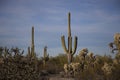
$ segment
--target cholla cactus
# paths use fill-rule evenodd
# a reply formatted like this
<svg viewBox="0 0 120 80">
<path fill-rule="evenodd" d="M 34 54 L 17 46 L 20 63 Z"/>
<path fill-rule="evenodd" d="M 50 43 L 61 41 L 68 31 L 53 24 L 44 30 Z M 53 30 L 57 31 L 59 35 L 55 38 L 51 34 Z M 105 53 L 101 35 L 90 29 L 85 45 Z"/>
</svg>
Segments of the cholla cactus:
<svg viewBox="0 0 120 80">
<path fill-rule="evenodd" d="M 120 54 L 118 53 L 117 53 L 114 60 L 112 61 L 116 64 L 120 64 Z"/>
<path fill-rule="evenodd" d="M 90 53 L 88 53 L 85 59 L 88 66 L 88 67 L 93 68 L 95 67 L 94 63 L 95 63 L 96 58 L 91 51 Z"/>
<path fill-rule="evenodd" d="M 114 36 L 114 43 L 116 46 L 119 52 L 120 52 L 120 33 L 116 33 Z"/>
<path fill-rule="evenodd" d="M 90 52 L 89 54 L 88 52 L 87 58 L 88 56 L 88 60 L 91 62 L 93 62 L 97 59 L 96 58 L 92 52 Z"/>
<path fill-rule="evenodd" d="M 69 69 L 68 64 L 64 64 L 64 67 L 63 67 L 66 74 L 68 74 Z"/>
<path fill-rule="evenodd" d="M 72 61 L 73 55 L 75 54 L 77 47 L 77 36 L 75 36 L 74 43 L 74 49 L 72 49 L 72 38 L 71 34 L 70 21 L 70 13 L 68 13 L 68 50 L 66 47 L 65 41 L 65 37 L 63 35 L 61 38 L 62 45 L 64 50 L 67 54 L 68 58 L 68 63 L 70 64 Z"/>
<path fill-rule="evenodd" d="M 71 65 L 74 73 L 81 71 L 80 70 L 80 63 L 73 63 L 69 64 Z"/>
<path fill-rule="evenodd" d="M 94 58 L 92 51 L 91 53 L 88 53 L 88 55 L 91 59 Z"/>
<path fill-rule="evenodd" d="M 102 68 L 103 72 L 107 75 L 113 74 L 112 73 L 114 69 L 114 66 L 109 64 L 105 62 L 103 67 Z"/>
<path fill-rule="evenodd" d="M 88 50 L 89 49 L 85 48 L 83 49 L 79 52 L 79 56 L 80 60 L 81 61 L 85 60 L 85 56 L 87 55 L 88 51 Z"/>
<path fill-rule="evenodd" d="M 73 63 L 73 62 L 70 64 L 64 64 L 64 70 L 67 75 L 69 73 L 73 74 L 74 77 L 77 73 L 81 72 L 79 71 L 83 69 L 81 69 L 81 64 L 79 63 Z"/>
<path fill-rule="evenodd" d="M 120 33 L 116 33 L 114 36 L 114 42 L 110 43 L 109 46 L 112 50 L 112 53 L 115 53 L 113 52 L 117 50 L 119 54 L 120 52 Z M 114 47 L 114 45 L 115 45 L 115 46 Z"/>
</svg>

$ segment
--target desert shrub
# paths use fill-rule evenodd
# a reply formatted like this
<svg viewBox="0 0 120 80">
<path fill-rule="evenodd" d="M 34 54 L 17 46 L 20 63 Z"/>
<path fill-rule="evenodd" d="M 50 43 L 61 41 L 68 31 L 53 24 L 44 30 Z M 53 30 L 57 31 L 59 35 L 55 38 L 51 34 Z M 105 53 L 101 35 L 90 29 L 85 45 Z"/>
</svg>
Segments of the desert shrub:
<svg viewBox="0 0 120 80">
<path fill-rule="evenodd" d="M 64 54 L 59 54 L 59 55 L 54 57 L 50 57 L 48 63 L 47 61 L 46 66 L 47 64 L 46 69 L 52 73 L 58 73 L 63 70 L 63 66 L 65 62 L 66 64 L 67 60 L 66 55 Z"/>
<path fill-rule="evenodd" d="M 6 80 L 10 79 L 15 80 L 23 80 L 27 79 L 32 80 L 39 80 L 44 77 L 47 78 L 46 76 L 43 76 L 42 72 L 45 72 L 51 74 L 59 74 L 59 72 L 64 71 L 63 66 L 67 63 L 67 59 L 65 54 L 60 54 L 57 56 L 53 57 L 49 57 L 49 59 L 46 63 L 46 66 L 43 66 L 43 63 L 42 58 L 40 58 L 36 57 L 35 59 L 31 59 L 27 56 L 23 55 L 23 51 L 19 51 L 16 53 L 11 51 L 11 49 L 7 49 L 7 48 L 0 47 L 0 77 L 1 75 L 0 80 Z M 73 69 L 75 70 L 75 73 L 73 77 L 79 80 L 106 80 L 104 79 L 111 80 L 119 80 L 120 78 L 119 73 L 120 75 L 120 66 L 119 61 L 120 63 L 120 58 L 119 54 L 116 54 L 115 58 L 113 58 L 109 55 L 99 56 L 101 55 L 96 55 L 92 54 L 90 57 L 88 53 L 83 60 L 85 61 L 80 61 L 79 55 L 74 56 L 73 61 L 73 63 L 78 63 L 81 65 L 77 68 L 80 68 L 80 71 L 79 69 L 77 70 Z M 106 66 L 112 66 L 115 68 L 112 68 L 111 72 L 108 76 L 104 70 L 101 69 L 106 65 L 103 63 L 110 64 Z M 108 68 L 111 69 L 111 67 Z M 18 50 L 20 50 L 19 48 Z"/>
<path fill-rule="evenodd" d="M 23 56 L 23 52 L 22 54 L 18 49 L 18 52 L 14 53 L 16 54 L 13 54 L 12 49 L 10 49 L 4 48 L 4 52 L 3 50 L 1 60 L 3 60 L 3 63 L 0 63 L 0 80 L 10 80 L 8 79 L 13 80 L 23 80 L 27 79 L 31 80 L 36 79 L 38 80 L 40 77 L 40 70 L 38 69 L 39 65 L 35 63 L 39 62 L 38 61 L 37 59 L 30 60 L 25 56 Z M 5 54 L 7 55 L 4 55 Z"/>
</svg>

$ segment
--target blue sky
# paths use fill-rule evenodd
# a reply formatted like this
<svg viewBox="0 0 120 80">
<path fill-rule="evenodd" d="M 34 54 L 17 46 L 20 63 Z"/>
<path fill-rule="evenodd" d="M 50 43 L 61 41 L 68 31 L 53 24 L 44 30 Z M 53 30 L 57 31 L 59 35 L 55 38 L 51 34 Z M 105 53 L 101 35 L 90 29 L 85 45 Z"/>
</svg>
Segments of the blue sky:
<svg viewBox="0 0 120 80">
<path fill-rule="evenodd" d="M 75 35 L 78 36 L 78 47 L 76 53 L 76 54 L 83 48 L 88 48 L 90 52 L 92 52 L 96 54 L 110 54 L 108 44 L 113 41 L 113 36 L 116 32 L 120 32 L 120 1 L 118 0 L 0 0 L 0 46 L 14 47 L 18 47 L 25 50 L 26 53 L 27 51 L 27 47 L 31 45 L 31 27 L 34 26 L 35 28 L 35 48 L 37 55 L 41 56 L 42 55 L 44 46 L 48 45 L 48 52 L 51 56 L 55 56 L 59 54 L 60 53 L 64 53 L 63 49 L 61 45 L 61 35 L 65 35 L 67 42 L 67 27 L 68 22 L 67 20 L 68 12 L 71 12 L 71 20 L 72 36 L 74 37 Z"/>
</svg>

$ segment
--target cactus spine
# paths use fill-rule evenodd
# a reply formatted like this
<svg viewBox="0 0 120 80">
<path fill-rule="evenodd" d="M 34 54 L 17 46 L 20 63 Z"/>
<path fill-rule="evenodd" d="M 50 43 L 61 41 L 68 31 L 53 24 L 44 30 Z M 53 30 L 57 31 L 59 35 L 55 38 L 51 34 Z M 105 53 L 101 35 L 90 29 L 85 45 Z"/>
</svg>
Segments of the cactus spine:
<svg viewBox="0 0 120 80">
<path fill-rule="evenodd" d="M 70 13 L 68 13 L 68 50 L 65 43 L 65 39 L 64 34 L 61 38 L 62 46 L 68 57 L 68 63 L 70 64 L 72 61 L 73 55 L 75 54 L 77 47 L 77 36 L 75 36 L 74 41 L 74 48 L 72 50 L 72 38 L 71 33 L 70 20 Z"/>
<path fill-rule="evenodd" d="M 45 46 L 44 48 L 43 61 L 44 68 L 46 64 L 46 60 L 47 62 L 49 59 L 49 54 L 47 54 L 47 46 Z"/>
</svg>

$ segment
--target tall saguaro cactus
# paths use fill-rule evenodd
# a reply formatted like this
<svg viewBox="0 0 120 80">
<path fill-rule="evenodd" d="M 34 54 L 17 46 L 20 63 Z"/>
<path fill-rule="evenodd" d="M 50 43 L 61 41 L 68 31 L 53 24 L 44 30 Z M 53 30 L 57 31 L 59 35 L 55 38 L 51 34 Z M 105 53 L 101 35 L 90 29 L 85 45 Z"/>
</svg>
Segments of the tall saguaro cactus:
<svg viewBox="0 0 120 80">
<path fill-rule="evenodd" d="M 35 52 L 34 39 L 34 26 L 32 26 L 32 27 L 31 40 L 31 47 L 28 47 L 28 54 L 30 58 L 35 58 L 36 56 Z"/>
<path fill-rule="evenodd" d="M 34 39 L 34 27 L 32 27 L 32 34 L 31 34 L 32 36 L 31 39 L 32 37 L 31 41 L 32 39 L 31 43 L 32 41 L 31 46 L 31 55 L 35 57 L 35 52 Z"/>
<path fill-rule="evenodd" d="M 74 41 L 74 48 L 72 50 L 72 38 L 71 33 L 70 20 L 70 13 L 68 13 L 68 47 L 66 47 L 64 34 L 61 38 L 62 46 L 68 57 L 68 63 L 70 64 L 72 61 L 73 55 L 75 54 L 77 47 L 77 36 L 75 36 Z M 68 48 L 68 49 L 67 50 L 67 48 Z"/>
</svg>

